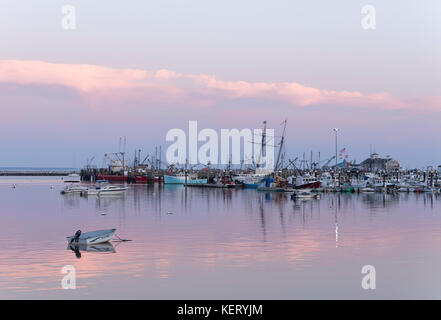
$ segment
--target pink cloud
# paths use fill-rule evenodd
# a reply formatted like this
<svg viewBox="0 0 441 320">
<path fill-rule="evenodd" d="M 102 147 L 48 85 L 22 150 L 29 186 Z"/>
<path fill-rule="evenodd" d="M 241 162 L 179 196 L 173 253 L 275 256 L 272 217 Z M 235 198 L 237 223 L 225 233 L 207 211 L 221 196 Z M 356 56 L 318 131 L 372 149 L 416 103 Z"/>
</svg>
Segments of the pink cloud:
<svg viewBox="0 0 441 320">
<path fill-rule="evenodd" d="M 280 82 L 276 83 L 218 80 L 215 75 L 196 74 L 183 74 L 164 69 L 155 72 L 136 69 L 117 69 L 94 65 L 78 64 L 58 64 L 36 61 L 2 60 L 0 64 L 0 82 L 21 84 L 58 85 L 73 88 L 86 97 L 85 101 L 92 101 L 91 106 L 97 106 L 99 101 L 110 99 L 121 100 L 141 98 L 147 98 L 149 103 L 174 104 L 209 107 L 222 101 L 243 98 L 253 98 L 287 102 L 299 107 L 305 107 L 319 105 L 366 107 L 389 110 L 408 109 L 415 111 L 441 111 L 441 97 L 427 97 L 409 100 L 397 97 L 385 92 L 367 94 L 356 91 L 338 91 L 309 87 L 293 82 Z"/>
</svg>

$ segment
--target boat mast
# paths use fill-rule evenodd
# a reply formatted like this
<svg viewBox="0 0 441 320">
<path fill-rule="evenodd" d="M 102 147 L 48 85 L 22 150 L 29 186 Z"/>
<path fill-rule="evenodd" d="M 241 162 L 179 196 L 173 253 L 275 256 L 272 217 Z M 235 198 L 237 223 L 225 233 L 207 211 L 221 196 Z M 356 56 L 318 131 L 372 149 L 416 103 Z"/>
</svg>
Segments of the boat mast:
<svg viewBox="0 0 441 320">
<path fill-rule="evenodd" d="M 287 119 L 281 124 L 284 124 L 283 134 L 282 135 L 279 150 L 275 167 L 275 171 L 277 171 L 278 170 L 280 158 L 284 143 L 285 132 L 286 132 Z"/>
<path fill-rule="evenodd" d="M 256 168 L 260 168 L 260 164 L 263 153 L 263 149 L 266 143 L 266 130 L 267 122 L 266 120 L 263 122 L 264 126 L 262 135 L 261 148 L 258 159 L 256 166 Z"/>
</svg>

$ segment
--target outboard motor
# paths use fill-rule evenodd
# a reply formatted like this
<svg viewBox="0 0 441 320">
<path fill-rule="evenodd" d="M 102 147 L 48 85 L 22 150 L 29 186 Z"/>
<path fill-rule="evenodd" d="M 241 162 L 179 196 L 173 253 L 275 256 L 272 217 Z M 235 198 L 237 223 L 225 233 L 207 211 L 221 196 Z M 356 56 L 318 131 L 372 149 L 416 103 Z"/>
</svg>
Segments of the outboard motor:
<svg viewBox="0 0 441 320">
<path fill-rule="evenodd" d="M 79 238 L 81 234 L 81 230 L 77 230 L 75 234 L 71 241 L 71 243 L 75 241 L 76 242 L 80 241 L 79 240 Z"/>
</svg>

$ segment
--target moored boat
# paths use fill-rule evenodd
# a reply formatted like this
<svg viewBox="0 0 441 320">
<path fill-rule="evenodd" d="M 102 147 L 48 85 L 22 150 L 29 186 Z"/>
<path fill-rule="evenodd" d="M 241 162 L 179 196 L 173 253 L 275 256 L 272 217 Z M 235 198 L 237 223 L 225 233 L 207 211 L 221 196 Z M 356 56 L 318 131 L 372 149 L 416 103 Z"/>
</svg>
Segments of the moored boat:
<svg viewBox="0 0 441 320">
<path fill-rule="evenodd" d="M 97 180 L 96 183 L 95 187 L 89 188 L 83 193 L 89 196 L 90 195 L 98 195 L 98 193 L 104 186 L 108 185 L 108 181 L 106 180 Z"/>
<path fill-rule="evenodd" d="M 72 236 L 67 237 L 68 244 L 91 245 L 108 242 L 112 239 L 115 233 L 116 229 L 107 229 L 105 230 L 100 230 L 83 233 L 79 230 Z"/>
<path fill-rule="evenodd" d="M 173 176 L 169 175 L 164 175 L 164 184 L 186 184 L 184 183 L 191 184 L 205 184 L 207 183 L 207 179 L 199 179 L 197 178 L 193 175 L 187 175 L 187 178 L 182 174 Z"/>
<path fill-rule="evenodd" d="M 99 180 L 106 180 L 110 182 L 126 182 L 128 178 L 128 176 L 127 175 L 117 174 L 97 174 L 96 179 Z"/>
<path fill-rule="evenodd" d="M 310 174 L 305 174 L 304 176 L 300 176 L 296 178 L 295 184 L 293 187 L 296 189 L 313 189 L 320 188 L 321 186 L 321 182 L 316 179 L 316 178 L 309 175 Z"/>
<path fill-rule="evenodd" d="M 127 187 L 111 185 L 107 185 L 99 189 L 97 194 L 98 196 L 107 195 L 113 195 L 124 194 L 127 189 Z"/>
<path fill-rule="evenodd" d="M 81 178 L 79 174 L 75 173 L 71 173 L 65 178 L 63 178 L 63 181 L 66 183 L 79 183 L 81 182 Z"/>
</svg>

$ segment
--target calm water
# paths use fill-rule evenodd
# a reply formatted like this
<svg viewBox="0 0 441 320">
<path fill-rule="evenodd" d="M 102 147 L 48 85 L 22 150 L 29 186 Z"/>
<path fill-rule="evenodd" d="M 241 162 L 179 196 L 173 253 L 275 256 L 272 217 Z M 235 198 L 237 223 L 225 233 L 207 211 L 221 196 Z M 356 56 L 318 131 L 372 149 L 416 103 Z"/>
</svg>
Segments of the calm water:
<svg viewBox="0 0 441 320">
<path fill-rule="evenodd" d="M 419 194 L 384 195 L 380 194 L 326 194 L 319 200 L 293 202 L 288 195 L 263 193 L 252 190 L 220 190 L 186 189 L 181 186 L 131 186 L 126 195 L 118 197 L 81 197 L 77 195 L 59 195 L 63 185 L 60 178 L 18 178 L 2 177 L 0 181 L 0 298 L 65 298 L 106 299 L 110 298 L 135 299 L 228 299 L 361 298 L 441 298 L 441 197 Z M 65 237 L 80 229 L 84 231 L 116 227 L 118 236 L 134 241 L 113 244 L 114 252 L 81 252 L 81 259 L 68 249 Z M 376 269 L 376 290 L 362 290 L 362 265 L 373 265 Z M 77 276 L 75 290 L 64 290 L 61 286 L 63 265 L 74 265 Z"/>
</svg>

